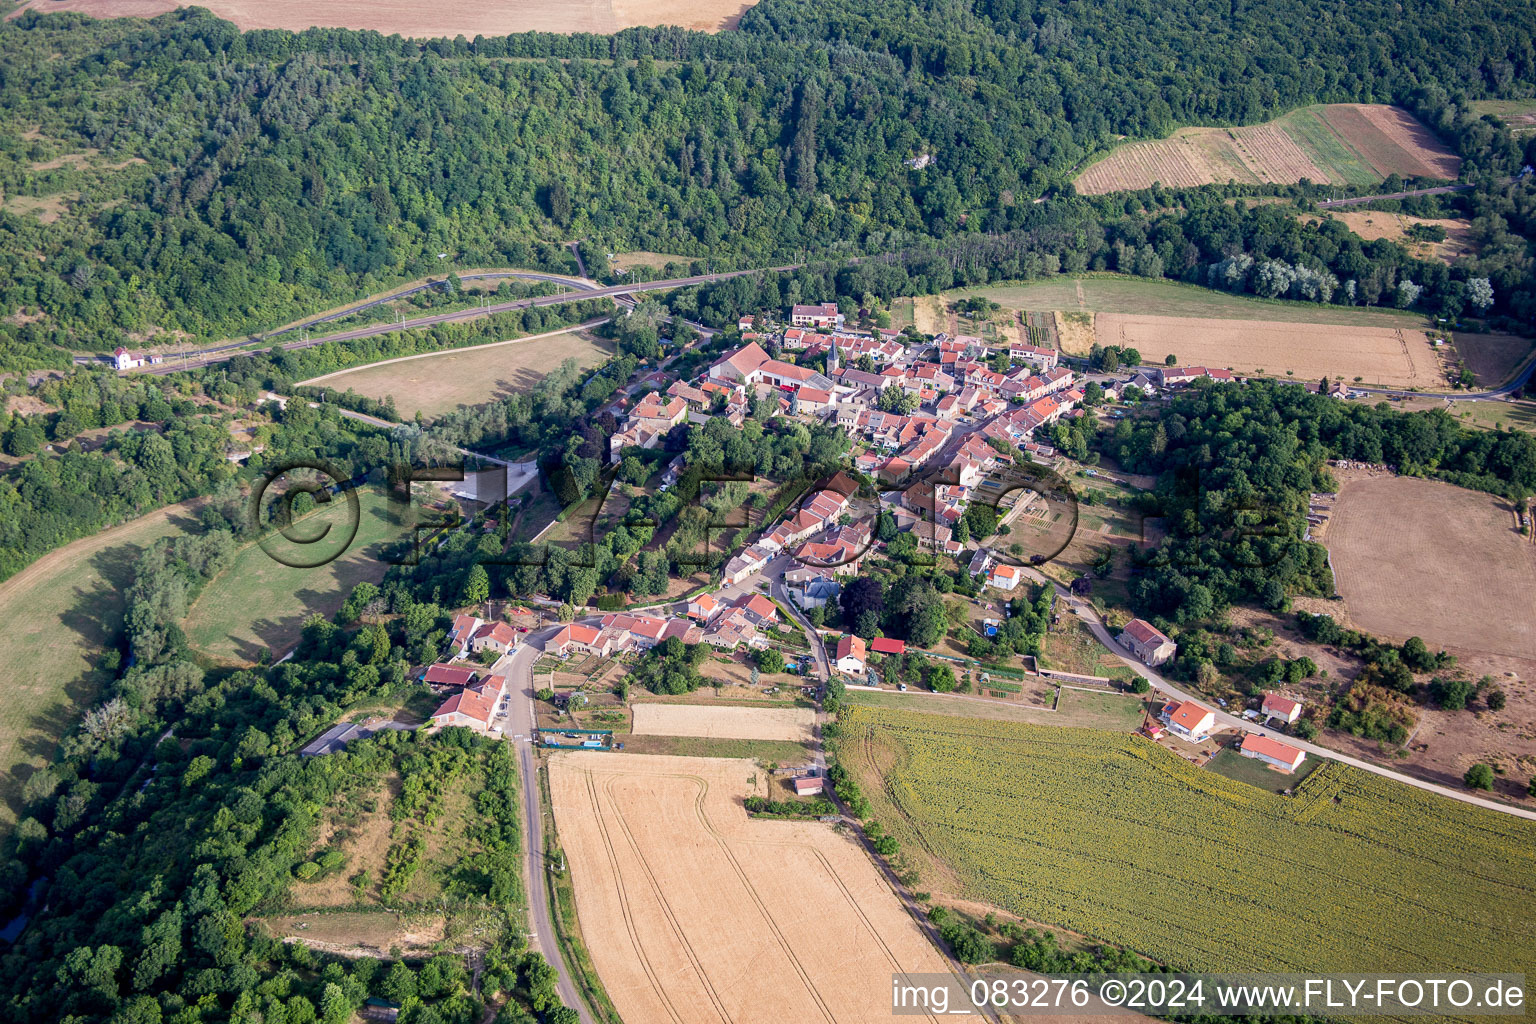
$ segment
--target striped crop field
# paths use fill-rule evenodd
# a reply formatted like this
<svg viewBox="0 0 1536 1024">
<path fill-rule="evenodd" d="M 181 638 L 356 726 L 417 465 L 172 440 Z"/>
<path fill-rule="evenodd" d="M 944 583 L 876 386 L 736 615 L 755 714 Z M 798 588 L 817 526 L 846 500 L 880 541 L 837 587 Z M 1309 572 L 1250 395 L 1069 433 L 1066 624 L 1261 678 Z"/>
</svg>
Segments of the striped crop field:
<svg viewBox="0 0 1536 1024">
<path fill-rule="evenodd" d="M 871 799 L 874 817 L 909 851 L 926 887 L 990 904 L 1038 922 L 1067 928 L 1180 968 L 1213 971 L 1487 971 L 1531 974 L 1536 968 L 1536 824 L 1407 787 L 1330 761 L 1314 772 L 1288 798 L 1195 767 L 1138 736 L 855 706 L 846 709 L 842 758 Z"/>
</svg>

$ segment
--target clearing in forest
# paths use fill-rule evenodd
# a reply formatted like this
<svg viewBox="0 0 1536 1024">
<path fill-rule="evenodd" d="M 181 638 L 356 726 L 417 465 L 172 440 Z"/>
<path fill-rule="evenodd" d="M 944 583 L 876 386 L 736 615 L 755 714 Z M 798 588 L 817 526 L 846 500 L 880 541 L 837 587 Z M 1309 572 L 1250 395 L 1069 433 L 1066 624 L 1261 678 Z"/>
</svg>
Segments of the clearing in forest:
<svg viewBox="0 0 1536 1024">
<path fill-rule="evenodd" d="M 811 742 L 816 713 L 810 708 L 749 708 L 675 704 L 637 703 L 633 709 L 633 734 L 651 735 Z"/>
<path fill-rule="evenodd" d="M 1394 173 L 1407 177 L 1454 179 L 1459 174 L 1460 160 L 1422 124 L 1401 108 L 1371 104 L 1335 104 L 1301 108 L 1265 124 L 1233 128 L 1196 127 L 1180 129 L 1167 139 L 1127 142 L 1085 169 L 1073 184 L 1084 195 L 1149 188 L 1156 182 L 1171 188 L 1234 182 L 1242 184 L 1295 184 L 1304 179 L 1314 183 L 1359 186 L 1373 185 Z"/>
<path fill-rule="evenodd" d="M 1536 543 L 1518 532 L 1512 502 L 1493 495 L 1417 478 L 1341 472 L 1339 498 L 1325 533 L 1338 592 L 1345 598 L 1350 621 L 1360 629 L 1398 641 L 1417 634 L 1431 646 L 1527 658 L 1536 652 Z"/>
<path fill-rule="evenodd" d="M 54 550 L 0 584 L 0 620 L 6 624 L 0 635 L 0 664 L 4 671 L 4 702 L 0 714 L 0 828 L 13 823 L 22 785 L 35 769 L 51 761 L 58 742 L 113 674 L 97 668 L 102 653 L 120 643 L 125 593 L 133 578 L 133 565 L 151 544 L 197 528 L 191 507 L 176 504 Z"/>
<path fill-rule="evenodd" d="M 270 652 L 275 660 L 298 642 L 304 620 L 313 614 L 334 615 L 357 582 L 379 582 L 390 565 L 383 559 L 383 547 L 406 532 L 406 527 L 393 519 L 389 500 L 372 487 L 359 488 L 356 533 L 347 544 L 351 518 L 348 503 L 340 499 L 291 527 L 292 543 L 275 534 L 260 543 L 250 543 L 238 552 L 228 567 L 206 585 L 188 614 L 184 627 L 190 646 L 221 663 L 254 664 L 263 652 Z M 343 552 L 332 561 L 309 569 L 284 563 L 312 564 L 332 549 Z"/>
<path fill-rule="evenodd" d="M 750 761 L 563 751 L 551 758 L 549 771 L 553 817 L 570 870 L 583 935 L 607 993 L 626 1024 L 775 1024 L 782 1021 L 889 1021 L 893 972 L 946 972 L 947 964 L 856 841 L 823 823 L 750 820 L 742 800 L 769 785 L 765 772 Z"/>
<path fill-rule="evenodd" d="M 1261 374 L 1314 382 L 1325 375 L 1377 386 L 1432 388 L 1446 384 L 1437 356 L 1424 330 L 1373 328 L 1268 321 L 1185 318 L 1102 313 L 1097 315 L 1096 332 L 1100 344 L 1136 348 L 1145 362 L 1161 365 L 1170 353 L 1179 364 L 1229 368 L 1240 374 Z"/>
</svg>

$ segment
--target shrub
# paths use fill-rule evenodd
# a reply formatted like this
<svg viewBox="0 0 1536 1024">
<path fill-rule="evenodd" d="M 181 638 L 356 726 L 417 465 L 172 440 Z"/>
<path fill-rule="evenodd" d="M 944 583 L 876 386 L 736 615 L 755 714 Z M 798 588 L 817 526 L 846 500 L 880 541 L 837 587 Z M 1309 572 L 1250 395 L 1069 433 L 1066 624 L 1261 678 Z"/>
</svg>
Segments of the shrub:
<svg viewBox="0 0 1536 1024">
<path fill-rule="evenodd" d="M 1494 780 L 1494 772 L 1488 764 L 1478 763 L 1471 766 L 1464 775 L 1464 784 L 1470 789 L 1492 790 Z"/>
</svg>

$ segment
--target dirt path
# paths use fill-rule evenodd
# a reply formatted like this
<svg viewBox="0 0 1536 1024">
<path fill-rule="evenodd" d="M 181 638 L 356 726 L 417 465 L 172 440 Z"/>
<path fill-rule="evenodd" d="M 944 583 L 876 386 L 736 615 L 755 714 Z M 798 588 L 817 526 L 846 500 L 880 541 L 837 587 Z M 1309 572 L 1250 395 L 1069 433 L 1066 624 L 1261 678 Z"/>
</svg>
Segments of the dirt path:
<svg viewBox="0 0 1536 1024">
<path fill-rule="evenodd" d="M 320 382 L 365 368 L 370 369 L 391 364 L 457 353 L 462 354 L 468 348 L 455 348 L 388 359 L 336 371 L 298 382 L 298 386 L 312 385 Z M 604 317 L 536 335 L 522 337 L 470 347 L 477 351 L 502 346 L 525 343 L 591 328 L 608 322 L 612 318 Z"/>
</svg>

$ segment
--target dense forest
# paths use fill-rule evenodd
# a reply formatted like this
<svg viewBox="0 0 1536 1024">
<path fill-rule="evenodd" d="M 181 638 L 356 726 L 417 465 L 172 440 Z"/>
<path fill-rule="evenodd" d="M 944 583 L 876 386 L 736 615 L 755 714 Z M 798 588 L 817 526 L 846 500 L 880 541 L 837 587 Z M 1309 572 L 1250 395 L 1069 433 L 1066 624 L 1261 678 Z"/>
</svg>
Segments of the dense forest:
<svg viewBox="0 0 1536 1024">
<path fill-rule="evenodd" d="M 0 366 L 60 364 L 63 348 L 102 350 L 161 330 L 212 338 L 271 327 L 393 282 L 441 270 L 439 252 L 460 264 L 569 267 L 569 238 L 748 265 L 805 254 L 826 257 L 899 250 L 965 235 L 1004 233 L 1124 218 L 1118 199 L 1072 200 L 1067 180 L 1086 158 L 1118 137 L 1160 135 L 1181 124 L 1251 122 L 1315 101 L 1395 101 L 1409 106 L 1459 149 L 1472 179 L 1487 183 L 1488 231 L 1527 235 L 1528 185 L 1501 201 L 1495 180 L 1517 168 L 1523 156 L 1506 131 L 1470 113 L 1467 98 L 1516 94 L 1536 78 L 1532 4 L 1484 1 L 1456 4 L 1322 3 L 1297 20 L 1289 3 L 1203 0 L 1171 9 L 1142 0 L 1105 5 L 1001 0 L 966 9 L 935 1 L 883 4 L 764 0 L 729 34 L 634 29 L 614 37 L 540 35 L 421 43 L 344 30 L 242 33 L 196 9 L 146 23 L 27 13 L 0 29 L 0 188 L 7 197 L 55 197 L 57 221 L 7 206 L 0 217 L 0 304 L 6 310 Z M 1148 236 L 1086 257 L 1152 276 L 1206 273 L 1173 237 Z M 1526 313 L 1508 280 L 1494 282 L 1496 310 Z M 1340 292 L 1363 270 L 1332 270 Z M 1199 264 L 1238 255 L 1201 248 Z M 925 153 L 934 161 L 919 171 L 903 162 Z M 1493 275 L 1472 265 L 1457 280 Z"/>
</svg>

